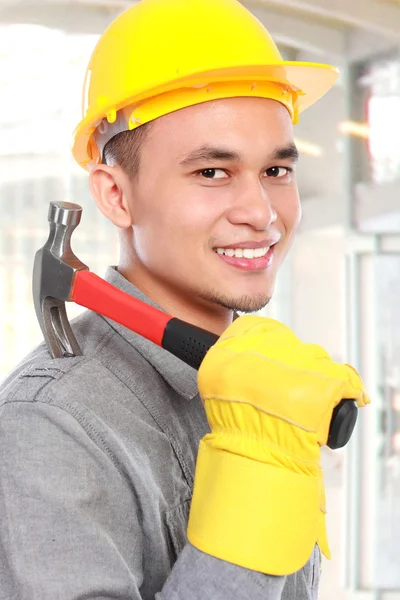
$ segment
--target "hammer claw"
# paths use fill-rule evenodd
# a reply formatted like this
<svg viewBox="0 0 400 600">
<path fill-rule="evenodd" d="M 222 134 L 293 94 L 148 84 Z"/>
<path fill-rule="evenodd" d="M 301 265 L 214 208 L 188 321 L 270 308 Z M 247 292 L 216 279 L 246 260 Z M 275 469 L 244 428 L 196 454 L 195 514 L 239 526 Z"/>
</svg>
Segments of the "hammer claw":
<svg viewBox="0 0 400 600">
<path fill-rule="evenodd" d="M 51 297 L 46 297 L 43 302 L 42 308 L 43 330 L 44 336 L 50 352 L 53 358 L 59 358 L 77 356 L 81 356 L 82 352 L 69 323 L 66 311 L 65 302 Z"/>
</svg>

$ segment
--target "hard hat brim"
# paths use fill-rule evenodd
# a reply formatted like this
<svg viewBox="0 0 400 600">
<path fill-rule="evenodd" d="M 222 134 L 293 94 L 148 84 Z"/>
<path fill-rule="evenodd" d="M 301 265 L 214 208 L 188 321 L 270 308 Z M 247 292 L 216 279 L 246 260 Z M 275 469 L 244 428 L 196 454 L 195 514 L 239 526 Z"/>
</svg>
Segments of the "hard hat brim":
<svg viewBox="0 0 400 600">
<path fill-rule="evenodd" d="M 142 90 L 132 87 L 132 93 L 124 94 L 124 98 L 116 99 L 108 105 L 92 106 L 74 132 L 73 154 L 78 163 L 87 168 L 92 159 L 89 152 L 89 141 L 100 122 L 109 111 L 117 111 L 129 105 L 138 103 L 168 91 L 226 81 L 235 82 L 248 81 L 277 83 L 298 93 L 297 108 L 300 113 L 315 103 L 331 89 L 339 76 L 338 68 L 329 65 L 316 63 L 283 61 L 269 65 L 252 65 L 215 69 L 211 71 L 193 73 L 182 78 L 177 77 L 167 82 L 156 82 L 151 90 Z M 257 98 L 257 89 L 251 95 Z"/>
</svg>

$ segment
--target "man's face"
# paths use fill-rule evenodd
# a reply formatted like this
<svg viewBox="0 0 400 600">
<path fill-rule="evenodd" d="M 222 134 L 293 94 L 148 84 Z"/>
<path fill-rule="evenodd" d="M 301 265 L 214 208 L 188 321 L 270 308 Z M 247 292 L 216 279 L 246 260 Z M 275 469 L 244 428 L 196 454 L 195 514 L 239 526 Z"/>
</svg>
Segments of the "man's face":
<svg viewBox="0 0 400 600">
<path fill-rule="evenodd" d="M 255 98 L 234 98 L 214 101 L 181 110 L 158 119 L 150 129 L 142 150 L 139 176 L 132 184 L 128 197 L 133 217 L 135 270 L 148 291 L 161 288 L 165 296 L 174 295 L 184 296 L 188 303 L 219 306 L 246 312 L 260 310 L 271 298 L 278 268 L 289 250 L 300 219 L 300 206 L 295 174 L 296 151 L 294 145 L 291 119 L 285 107 L 275 101 Z"/>
</svg>

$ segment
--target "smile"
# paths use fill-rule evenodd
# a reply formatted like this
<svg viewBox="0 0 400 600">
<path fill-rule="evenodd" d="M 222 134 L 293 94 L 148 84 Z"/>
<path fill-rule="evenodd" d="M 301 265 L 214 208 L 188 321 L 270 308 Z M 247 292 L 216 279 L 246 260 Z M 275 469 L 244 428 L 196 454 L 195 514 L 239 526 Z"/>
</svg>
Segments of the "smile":
<svg viewBox="0 0 400 600">
<path fill-rule="evenodd" d="M 269 247 L 265 247 L 263 248 L 257 248 L 253 249 L 245 248 L 244 249 L 240 248 L 234 249 L 216 248 L 215 252 L 220 255 L 224 255 L 230 257 L 250 259 L 260 258 L 266 255 L 269 251 Z"/>
<path fill-rule="evenodd" d="M 215 248 L 214 253 L 222 260 L 229 265 L 238 269 L 248 271 L 264 271 L 270 267 L 272 263 L 275 244 L 269 247 L 255 248 Z"/>
</svg>

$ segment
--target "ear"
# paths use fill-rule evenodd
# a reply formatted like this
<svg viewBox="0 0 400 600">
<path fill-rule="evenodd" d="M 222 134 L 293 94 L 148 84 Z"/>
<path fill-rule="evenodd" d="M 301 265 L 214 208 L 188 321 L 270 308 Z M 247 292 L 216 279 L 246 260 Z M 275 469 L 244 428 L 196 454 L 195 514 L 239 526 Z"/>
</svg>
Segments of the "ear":
<svg viewBox="0 0 400 600">
<path fill-rule="evenodd" d="M 90 174 L 89 184 L 92 194 L 102 214 L 116 226 L 120 228 L 127 228 L 131 226 L 133 222 L 130 207 L 128 200 L 129 191 L 132 185 L 126 173 L 117 165 L 113 167 L 103 164 L 94 166 Z"/>
</svg>

